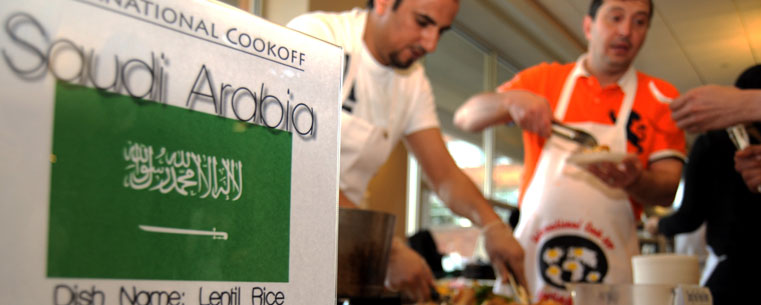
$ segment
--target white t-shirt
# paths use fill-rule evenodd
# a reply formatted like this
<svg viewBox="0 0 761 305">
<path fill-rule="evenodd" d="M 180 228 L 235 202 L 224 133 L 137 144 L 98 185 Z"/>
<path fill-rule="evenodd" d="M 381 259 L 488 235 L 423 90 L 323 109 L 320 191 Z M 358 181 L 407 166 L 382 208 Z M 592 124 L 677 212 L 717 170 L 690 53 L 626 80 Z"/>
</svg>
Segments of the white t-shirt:
<svg viewBox="0 0 761 305">
<path fill-rule="evenodd" d="M 289 22 L 287 26 L 326 41 L 343 47 L 345 55 L 344 85 L 342 89 L 342 104 L 340 174 L 340 190 L 352 201 L 359 205 L 370 180 L 385 162 L 394 146 L 405 136 L 421 130 L 439 126 L 431 87 L 422 65 L 417 62 L 406 69 L 396 69 L 381 65 L 370 53 L 362 39 L 368 13 L 367 10 L 356 8 L 352 10 L 338 13 L 314 12 L 299 16 Z"/>
</svg>

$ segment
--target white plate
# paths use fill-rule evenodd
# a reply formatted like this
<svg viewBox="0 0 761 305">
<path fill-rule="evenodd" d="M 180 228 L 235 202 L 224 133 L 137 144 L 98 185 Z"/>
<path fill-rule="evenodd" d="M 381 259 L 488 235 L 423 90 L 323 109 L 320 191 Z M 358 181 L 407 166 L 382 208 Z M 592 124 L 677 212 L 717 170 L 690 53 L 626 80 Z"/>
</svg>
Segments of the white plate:
<svg viewBox="0 0 761 305">
<path fill-rule="evenodd" d="M 571 155 L 567 158 L 567 162 L 574 164 L 581 165 L 586 165 L 594 163 L 604 162 L 608 162 L 619 163 L 626 157 L 627 153 L 616 152 L 599 151 L 595 152 L 581 152 L 575 153 Z"/>
</svg>

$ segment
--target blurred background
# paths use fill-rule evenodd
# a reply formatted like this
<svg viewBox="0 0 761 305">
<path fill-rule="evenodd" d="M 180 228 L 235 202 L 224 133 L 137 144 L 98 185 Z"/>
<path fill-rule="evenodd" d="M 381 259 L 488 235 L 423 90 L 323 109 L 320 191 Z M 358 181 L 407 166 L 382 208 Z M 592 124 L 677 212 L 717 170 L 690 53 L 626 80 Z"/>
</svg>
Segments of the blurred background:
<svg viewBox="0 0 761 305">
<path fill-rule="evenodd" d="M 510 79 L 518 71 L 542 62 L 573 62 L 587 47 L 581 24 L 590 0 L 461 0 L 459 13 L 452 30 L 443 36 L 436 52 L 425 57 L 424 64 L 433 86 L 441 126 L 448 148 L 458 164 L 480 188 L 506 222 L 517 206 L 519 180 L 523 161 L 521 136 L 516 127 L 500 126 L 478 134 L 461 132 L 452 125 L 453 113 L 468 97 L 476 93 L 489 90 Z M 731 85 L 742 70 L 754 64 L 761 64 L 761 0 L 655 0 L 655 10 L 647 40 L 635 63 L 639 70 L 671 82 L 682 92 L 697 86 L 709 83 Z M 436 239 L 440 252 L 469 258 L 473 253 L 478 232 L 467 219 L 454 216 L 428 188 L 414 161 L 401 143 L 374 180 L 362 205 L 367 208 L 390 212 L 397 215 L 396 236 L 408 236 L 422 229 L 430 230 Z M 297 15 L 314 10 L 339 11 L 366 6 L 364 0 L 224 0 L 228 4 L 282 25 Z M 643 252 L 668 251 L 668 243 L 646 235 L 642 236 Z M 379 192 L 380 186 L 398 192 Z M 668 211 L 650 211 L 663 214 Z"/>
</svg>

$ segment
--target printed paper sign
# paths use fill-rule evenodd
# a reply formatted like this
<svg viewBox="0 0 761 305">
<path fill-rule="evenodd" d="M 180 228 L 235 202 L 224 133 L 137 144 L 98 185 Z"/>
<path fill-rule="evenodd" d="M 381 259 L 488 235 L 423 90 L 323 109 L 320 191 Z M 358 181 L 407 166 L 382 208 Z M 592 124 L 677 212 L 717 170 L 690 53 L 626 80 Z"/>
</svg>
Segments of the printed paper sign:
<svg viewBox="0 0 761 305">
<path fill-rule="evenodd" d="M 56 1 L 7 1 L 0 4 L 0 82 L 2 97 L 0 104 L 0 230 L 1 261 L 0 304 L 100 305 L 104 304 L 183 305 L 335 304 L 335 293 L 339 102 L 342 49 L 220 4 L 200 1 L 60 0 Z"/>
</svg>

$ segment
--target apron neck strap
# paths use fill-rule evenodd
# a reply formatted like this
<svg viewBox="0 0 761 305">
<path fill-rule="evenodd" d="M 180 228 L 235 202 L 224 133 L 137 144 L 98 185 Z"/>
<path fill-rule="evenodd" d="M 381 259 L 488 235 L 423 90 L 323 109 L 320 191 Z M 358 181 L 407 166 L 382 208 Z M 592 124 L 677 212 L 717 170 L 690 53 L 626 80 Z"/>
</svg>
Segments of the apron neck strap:
<svg viewBox="0 0 761 305">
<path fill-rule="evenodd" d="M 617 116 L 615 125 L 622 128 L 626 126 L 633 105 L 637 90 L 637 77 L 636 72 L 633 67 L 629 67 L 618 83 L 623 92 L 624 97 Z M 562 121 L 564 118 L 572 95 L 575 88 L 576 80 L 582 76 L 588 76 L 589 74 L 584 68 L 583 63 L 585 56 L 582 55 L 576 63 L 571 72 L 566 79 L 559 98 L 554 115 L 558 119 Z"/>
</svg>

